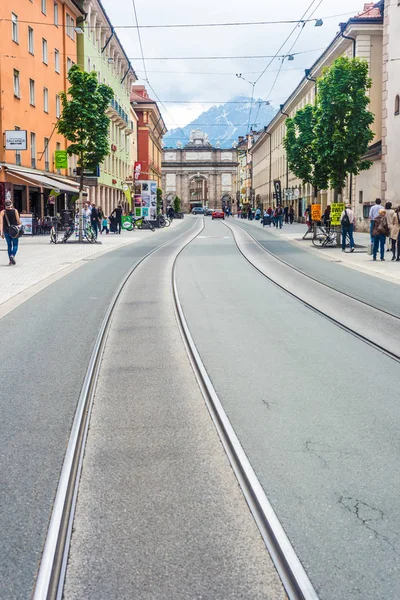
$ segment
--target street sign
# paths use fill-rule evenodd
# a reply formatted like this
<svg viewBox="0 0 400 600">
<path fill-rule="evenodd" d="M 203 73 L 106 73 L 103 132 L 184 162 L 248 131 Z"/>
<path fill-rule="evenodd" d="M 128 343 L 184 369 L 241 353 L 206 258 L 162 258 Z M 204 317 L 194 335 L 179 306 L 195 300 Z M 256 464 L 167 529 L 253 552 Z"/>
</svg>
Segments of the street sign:
<svg viewBox="0 0 400 600">
<path fill-rule="evenodd" d="M 5 150 L 12 150 L 16 151 L 27 150 L 27 130 L 5 130 Z"/>
<path fill-rule="evenodd" d="M 331 220 L 331 225 L 334 226 L 340 225 L 340 219 L 341 215 L 345 208 L 345 204 L 343 203 L 332 203 L 331 206 L 330 216 Z"/>
<path fill-rule="evenodd" d="M 68 167 L 68 155 L 66 150 L 57 150 L 59 151 L 55 151 L 55 168 L 58 169 L 67 169 Z"/>
<path fill-rule="evenodd" d="M 90 169 L 84 169 L 83 173 L 85 178 L 98 178 L 100 175 L 100 168 L 98 165 L 97 167 Z M 77 166 L 76 173 L 78 177 L 81 175 L 81 168 Z"/>
<path fill-rule="evenodd" d="M 321 205 L 319 204 L 312 204 L 311 207 L 311 215 L 312 221 L 320 221 L 321 219 Z"/>
</svg>

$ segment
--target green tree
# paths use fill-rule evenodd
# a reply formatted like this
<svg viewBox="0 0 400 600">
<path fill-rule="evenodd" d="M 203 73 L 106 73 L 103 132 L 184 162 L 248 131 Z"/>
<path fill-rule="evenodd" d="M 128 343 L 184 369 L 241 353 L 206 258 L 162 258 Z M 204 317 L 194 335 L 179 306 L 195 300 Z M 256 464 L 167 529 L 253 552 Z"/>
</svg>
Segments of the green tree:
<svg viewBox="0 0 400 600">
<path fill-rule="evenodd" d="M 316 198 L 318 194 L 318 189 L 325 189 L 328 185 L 328 179 L 326 169 L 319 163 L 317 153 L 314 146 L 316 117 L 315 119 L 315 108 L 311 105 L 306 105 L 303 109 L 299 110 L 294 117 L 286 119 L 286 136 L 283 143 L 286 151 L 289 169 L 304 183 L 312 184 L 314 191 L 314 197 Z"/>
<path fill-rule="evenodd" d="M 80 170 L 80 184 L 79 191 L 81 200 L 83 187 L 85 169 L 95 169 L 110 152 L 108 135 L 109 119 L 105 112 L 113 96 L 113 91 L 109 86 L 99 83 L 95 72 L 88 73 L 81 70 L 78 65 L 73 65 L 69 71 L 68 78 L 70 85 L 67 92 L 61 92 L 62 112 L 57 124 L 57 131 L 67 139 L 70 143 L 67 149 L 68 155 L 77 155 L 77 163 Z M 82 227 L 80 223 L 79 236 L 82 240 Z"/>
<path fill-rule="evenodd" d="M 157 188 L 157 215 L 163 212 L 163 207 L 162 190 L 161 188 Z"/>
<path fill-rule="evenodd" d="M 179 213 L 181 210 L 181 201 L 179 197 L 177 195 L 174 199 L 173 204 L 173 208 L 175 213 Z"/>
<path fill-rule="evenodd" d="M 368 110 L 369 99 L 367 91 L 373 83 L 368 75 L 368 63 L 358 58 L 338 57 L 331 66 L 324 71 L 322 76 L 318 81 L 318 92 L 315 108 L 315 123 L 313 129 L 316 137 L 312 146 L 317 157 L 317 161 L 326 171 L 329 187 L 335 190 L 335 199 L 341 199 L 343 189 L 345 185 L 347 172 L 357 175 L 360 171 L 369 169 L 372 163 L 362 158 L 365 154 L 374 135 L 370 128 L 375 116 Z"/>
</svg>

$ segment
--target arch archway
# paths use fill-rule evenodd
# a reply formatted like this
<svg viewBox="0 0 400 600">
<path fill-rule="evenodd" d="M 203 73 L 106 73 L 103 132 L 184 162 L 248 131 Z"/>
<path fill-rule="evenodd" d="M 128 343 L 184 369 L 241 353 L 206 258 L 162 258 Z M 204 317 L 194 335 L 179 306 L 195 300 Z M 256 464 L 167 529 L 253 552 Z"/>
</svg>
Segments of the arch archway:
<svg viewBox="0 0 400 600">
<path fill-rule="evenodd" d="M 222 198 L 221 199 L 221 204 L 222 208 L 229 207 L 231 210 L 232 208 L 232 198 L 230 194 L 223 194 Z"/>
<path fill-rule="evenodd" d="M 208 203 L 208 182 L 206 177 L 202 175 L 198 174 L 190 179 L 190 184 L 189 191 L 190 207 L 192 208 L 196 206 L 206 206 Z"/>
</svg>

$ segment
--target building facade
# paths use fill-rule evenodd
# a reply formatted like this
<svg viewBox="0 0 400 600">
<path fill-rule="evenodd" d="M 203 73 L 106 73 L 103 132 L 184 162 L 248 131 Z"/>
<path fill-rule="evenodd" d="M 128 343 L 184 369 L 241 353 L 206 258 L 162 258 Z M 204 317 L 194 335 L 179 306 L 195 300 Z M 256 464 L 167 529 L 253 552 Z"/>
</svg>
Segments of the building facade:
<svg viewBox="0 0 400 600">
<path fill-rule="evenodd" d="M 90 199 L 105 210 L 108 215 L 118 204 L 125 204 L 126 200 L 123 190 L 124 182 L 131 181 L 133 176 L 132 145 L 131 137 L 135 130 L 134 120 L 131 118 L 130 91 L 137 77 L 105 11 L 100 0 L 80 0 L 86 16 L 78 22 L 79 27 L 83 33 L 78 38 L 78 63 L 81 68 L 89 72 L 94 71 L 98 74 L 98 81 L 111 87 L 114 92 L 114 97 L 107 111 L 110 122 L 109 130 L 110 152 L 99 169 L 99 176 L 87 178 L 84 182 L 90 186 Z M 76 174 L 76 163 L 71 171 L 71 175 Z"/>
<path fill-rule="evenodd" d="M 163 152 L 162 171 L 164 197 L 169 204 L 177 196 L 182 200 L 182 211 L 189 212 L 195 206 L 207 206 L 211 208 L 220 208 L 224 206 L 232 207 L 235 201 L 235 195 L 236 191 L 234 186 L 237 174 L 238 161 L 236 148 L 228 149 L 223 149 L 211 146 L 207 134 L 195 129 L 190 136 L 190 141 L 182 148 L 165 148 Z"/>
<path fill-rule="evenodd" d="M 0 209 L 6 197 L 13 197 L 16 207 L 21 211 L 31 212 L 38 217 L 59 212 L 65 206 L 69 196 L 76 194 L 77 184 L 67 179 L 68 169 L 55 170 L 54 153 L 58 150 L 65 150 L 67 146 L 66 140 L 56 132 L 55 125 L 61 111 L 60 92 L 68 90 L 67 72 L 77 55 L 76 22 L 85 15 L 82 9 L 75 0 L 40 0 L 33 2 L 1 2 L 0 7 L 0 78 L 1 103 L 0 110 L 0 138 L 8 137 L 12 147 L 18 135 L 20 142 L 16 150 L 6 148 L 0 143 Z M 5 136 L 5 131 L 20 130 L 19 134 Z M 53 190 L 61 193 L 56 197 L 49 193 Z M 22 141 L 26 136 L 26 147 Z"/>
<path fill-rule="evenodd" d="M 144 85 L 136 85 L 132 87 L 131 98 L 131 104 L 138 118 L 138 124 L 137 128 L 138 134 L 138 161 L 141 165 L 141 179 L 147 179 L 157 181 L 157 187 L 161 188 L 162 182 L 161 164 L 162 158 L 162 139 L 167 130 L 158 106 L 156 102 L 150 98 Z"/>
<path fill-rule="evenodd" d="M 373 163 L 369 171 L 362 172 L 356 177 L 349 176 L 344 193 L 344 200 L 351 203 L 355 211 L 359 227 L 367 227 L 367 218 L 370 206 L 380 194 L 381 165 L 382 115 L 382 45 L 383 25 L 382 2 L 378 5 L 367 4 L 361 13 L 340 26 L 340 31 L 325 51 L 307 72 L 304 78 L 282 106 L 277 114 L 254 143 L 251 149 L 253 160 L 253 186 L 262 206 L 274 206 L 279 200 L 285 205 L 294 204 L 296 217 L 302 220 L 306 206 L 314 202 L 314 192 L 311 185 L 305 184 L 289 171 L 283 141 L 286 133 L 285 122 L 288 116 L 292 117 L 307 104 L 314 104 L 316 89 L 316 79 L 321 76 L 324 68 L 330 66 L 338 56 L 357 56 L 367 61 L 372 82 L 372 87 L 369 91 L 370 101 L 369 109 L 376 116 L 372 128 L 374 137 L 369 150 L 368 157 Z M 317 202 L 321 203 L 323 209 L 333 201 L 333 190 L 319 191 Z"/>
<path fill-rule="evenodd" d="M 391 201 L 396 206 L 400 205 L 400 189 L 398 184 L 400 169 L 400 6 L 399 2 L 392 2 L 386 1 L 384 12 L 383 55 L 383 76 L 382 131 L 382 153 L 381 186 L 382 199 Z"/>
</svg>

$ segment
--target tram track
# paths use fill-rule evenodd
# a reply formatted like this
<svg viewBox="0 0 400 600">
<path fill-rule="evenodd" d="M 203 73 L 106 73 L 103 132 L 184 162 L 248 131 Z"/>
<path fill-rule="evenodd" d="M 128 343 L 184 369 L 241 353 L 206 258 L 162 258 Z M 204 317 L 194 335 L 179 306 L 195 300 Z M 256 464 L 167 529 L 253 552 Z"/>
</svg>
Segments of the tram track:
<svg viewBox="0 0 400 600">
<path fill-rule="evenodd" d="M 148 258 L 165 246 L 184 236 L 189 236 L 198 225 L 197 220 L 189 230 L 161 244 L 142 257 L 126 275 L 110 304 L 99 331 L 81 391 L 59 482 L 33 597 L 33 600 L 62 600 L 80 479 L 94 398 L 104 350 L 113 316 L 124 288 L 138 267 Z M 290 600 L 319 600 L 317 595 L 278 519 L 242 447 L 224 410 L 197 350 L 186 321 L 180 301 L 176 281 L 176 264 L 181 253 L 204 230 L 204 218 L 202 225 L 178 251 L 174 258 L 171 273 L 171 283 L 176 320 L 192 367 L 211 417 L 248 505 Z"/>
<path fill-rule="evenodd" d="M 400 317 L 391 313 L 320 281 L 280 258 L 267 249 L 246 230 L 242 228 L 223 223 L 231 232 L 236 246 L 239 252 L 251 266 L 275 285 L 324 318 L 396 361 L 400 363 Z M 370 332 L 364 332 L 369 326 Z"/>
</svg>

